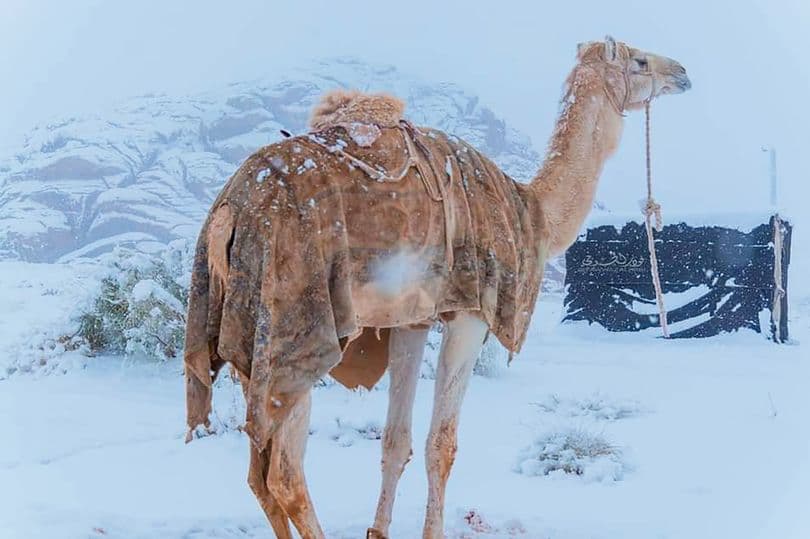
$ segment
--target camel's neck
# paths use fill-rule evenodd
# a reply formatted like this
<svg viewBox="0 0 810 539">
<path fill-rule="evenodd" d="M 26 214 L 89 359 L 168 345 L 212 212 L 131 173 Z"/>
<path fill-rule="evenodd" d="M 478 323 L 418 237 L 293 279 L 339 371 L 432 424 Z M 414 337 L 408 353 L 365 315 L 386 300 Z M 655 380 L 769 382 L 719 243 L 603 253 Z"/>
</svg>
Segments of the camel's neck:
<svg viewBox="0 0 810 539">
<path fill-rule="evenodd" d="M 618 146 L 623 124 L 621 116 L 605 94 L 602 77 L 589 67 L 578 65 L 569 77 L 558 120 L 543 165 L 531 184 L 531 190 L 538 198 L 548 236 L 548 248 L 551 255 L 564 251 L 575 239 L 593 204 L 598 178 L 605 162 Z"/>
</svg>

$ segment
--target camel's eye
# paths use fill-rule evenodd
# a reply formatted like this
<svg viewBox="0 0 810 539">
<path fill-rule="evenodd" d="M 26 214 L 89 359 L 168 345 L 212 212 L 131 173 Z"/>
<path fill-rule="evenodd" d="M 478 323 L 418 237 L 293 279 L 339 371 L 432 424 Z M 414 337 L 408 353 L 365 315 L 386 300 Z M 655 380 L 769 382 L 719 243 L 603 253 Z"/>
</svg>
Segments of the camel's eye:
<svg viewBox="0 0 810 539">
<path fill-rule="evenodd" d="M 639 70 L 646 71 L 648 68 L 648 63 L 647 59 L 643 58 L 636 58 L 635 61 L 639 69 Z"/>
</svg>

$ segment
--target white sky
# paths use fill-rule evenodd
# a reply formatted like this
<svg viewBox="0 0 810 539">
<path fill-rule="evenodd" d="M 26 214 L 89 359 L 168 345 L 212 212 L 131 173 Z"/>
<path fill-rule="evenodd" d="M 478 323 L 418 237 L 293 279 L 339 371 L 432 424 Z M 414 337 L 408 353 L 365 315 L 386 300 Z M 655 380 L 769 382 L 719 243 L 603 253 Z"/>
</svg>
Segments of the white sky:
<svg viewBox="0 0 810 539">
<path fill-rule="evenodd" d="M 391 64 L 427 80 L 456 82 L 476 94 L 511 124 L 532 136 L 535 147 L 542 152 L 552 127 L 562 82 L 573 61 L 576 43 L 610 34 L 635 46 L 675 58 L 686 66 L 695 87 L 686 95 L 660 99 L 653 108 L 655 187 L 664 209 L 695 210 L 763 207 L 767 200 L 767 161 L 759 146 L 772 143 L 778 148 L 783 201 L 789 212 L 804 211 L 796 202 L 810 196 L 810 67 L 806 34 L 810 28 L 810 7 L 806 0 L 740 0 L 736 2 L 621 0 L 448 2 L 433 1 L 381 2 L 219 0 L 126 2 L 95 0 L 0 0 L 0 146 L 13 148 L 31 125 L 53 118 L 103 110 L 128 97 L 149 92 L 196 93 L 239 80 L 270 76 L 274 71 L 314 58 L 349 55 L 373 62 Z M 598 195 L 612 208 L 632 211 L 643 194 L 642 117 L 636 113 L 628 121 L 622 149 L 606 170 Z"/>
</svg>

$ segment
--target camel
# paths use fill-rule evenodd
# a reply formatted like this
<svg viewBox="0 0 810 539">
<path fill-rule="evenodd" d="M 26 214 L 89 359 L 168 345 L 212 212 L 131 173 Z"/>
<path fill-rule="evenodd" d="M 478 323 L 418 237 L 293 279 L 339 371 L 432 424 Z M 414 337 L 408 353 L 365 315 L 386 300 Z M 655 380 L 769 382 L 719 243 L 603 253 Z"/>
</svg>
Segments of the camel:
<svg viewBox="0 0 810 539">
<path fill-rule="evenodd" d="M 576 63 L 565 84 L 560 113 L 541 169 L 529 184 L 516 183 L 473 147 L 438 130 L 413 126 L 403 118 L 405 105 L 394 97 L 342 91 L 327 94 L 313 112 L 311 132 L 262 148 L 244 162 L 214 203 L 198 240 L 190 291 L 185 356 L 189 440 L 207 431 L 213 379 L 225 363 L 238 373 L 247 403 L 245 430 L 250 438 L 249 483 L 278 538 L 292 539 L 291 523 L 304 539 L 325 537 L 306 486 L 303 468 L 313 385 L 328 373 L 348 387 L 373 387 L 386 370 L 390 372 L 389 403 L 382 443 L 382 482 L 376 514 L 367 538 L 388 538 L 397 483 L 411 455 L 411 420 L 420 363 L 429 328 L 436 322 L 445 326 L 436 375 L 433 411 L 425 452 L 429 487 L 423 531 L 424 539 L 442 538 L 445 489 L 457 449 L 457 427 L 463 398 L 482 344 L 491 332 L 512 354 L 521 348 L 537 297 L 545 259 L 563 252 L 573 241 L 592 206 L 601 169 L 619 143 L 625 112 L 642 108 L 656 96 L 685 92 L 691 85 L 684 68 L 674 60 L 637 49 L 609 38 L 578 45 Z"/>
</svg>

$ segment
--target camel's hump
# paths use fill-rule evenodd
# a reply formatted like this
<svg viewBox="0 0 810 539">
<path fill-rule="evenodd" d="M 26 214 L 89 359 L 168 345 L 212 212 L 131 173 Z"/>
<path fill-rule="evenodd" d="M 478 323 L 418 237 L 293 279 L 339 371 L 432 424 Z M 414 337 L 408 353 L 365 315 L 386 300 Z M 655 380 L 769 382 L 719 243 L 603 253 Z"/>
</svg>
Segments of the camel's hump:
<svg viewBox="0 0 810 539">
<path fill-rule="evenodd" d="M 387 94 L 368 94 L 353 90 L 334 90 L 323 95 L 319 103 L 314 107 L 310 121 L 310 127 L 313 131 L 317 131 L 336 126 L 346 126 L 353 123 L 372 124 L 381 127 L 395 127 L 403 118 L 405 103 L 398 98 Z"/>
</svg>

